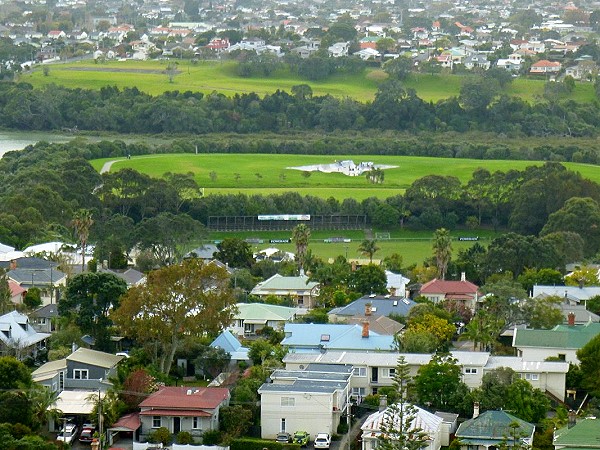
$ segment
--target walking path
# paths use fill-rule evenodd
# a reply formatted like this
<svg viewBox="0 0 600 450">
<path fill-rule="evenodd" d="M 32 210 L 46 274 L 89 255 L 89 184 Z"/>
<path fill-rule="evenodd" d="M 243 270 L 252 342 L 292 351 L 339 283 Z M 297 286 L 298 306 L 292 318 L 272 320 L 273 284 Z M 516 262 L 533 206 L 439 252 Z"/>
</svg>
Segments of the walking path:
<svg viewBox="0 0 600 450">
<path fill-rule="evenodd" d="M 100 171 L 100 174 L 102 174 L 110 171 L 112 165 L 117 162 L 123 160 L 118 159 L 116 160 L 107 161 L 102 167 Z"/>
</svg>

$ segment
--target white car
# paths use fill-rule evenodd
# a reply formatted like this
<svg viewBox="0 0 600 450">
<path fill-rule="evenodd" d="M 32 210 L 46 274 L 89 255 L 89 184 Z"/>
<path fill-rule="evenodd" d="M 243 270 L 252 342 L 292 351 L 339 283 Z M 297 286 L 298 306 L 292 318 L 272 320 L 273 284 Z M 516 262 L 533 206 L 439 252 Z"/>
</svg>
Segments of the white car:
<svg viewBox="0 0 600 450">
<path fill-rule="evenodd" d="M 314 448 L 317 449 L 328 449 L 330 448 L 331 440 L 330 435 L 327 433 L 318 433 L 314 441 Z"/>
<path fill-rule="evenodd" d="M 78 431 L 78 427 L 74 424 L 70 423 L 66 423 L 64 427 L 58 434 L 56 440 L 71 444 L 75 441 Z"/>
</svg>

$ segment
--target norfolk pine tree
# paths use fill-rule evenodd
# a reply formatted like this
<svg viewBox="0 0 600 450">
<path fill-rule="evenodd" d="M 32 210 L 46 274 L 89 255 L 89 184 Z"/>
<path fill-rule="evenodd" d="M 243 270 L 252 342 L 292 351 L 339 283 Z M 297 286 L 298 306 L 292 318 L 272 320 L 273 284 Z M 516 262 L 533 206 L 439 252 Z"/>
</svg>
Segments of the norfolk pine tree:
<svg viewBox="0 0 600 450">
<path fill-rule="evenodd" d="M 417 408 L 408 402 L 408 389 L 411 378 L 409 374 L 409 367 L 405 360 L 404 356 L 399 356 L 393 379 L 393 385 L 397 392 L 397 401 L 386 409 L 380 428 L 381 432 L 378 438 L 378 449 L 385 450 L 417 450 L 422 448 L 427 439 L 426 434 L 419 428 L 413 427 L 413 423 L 417 415 Z"/>
</svg>

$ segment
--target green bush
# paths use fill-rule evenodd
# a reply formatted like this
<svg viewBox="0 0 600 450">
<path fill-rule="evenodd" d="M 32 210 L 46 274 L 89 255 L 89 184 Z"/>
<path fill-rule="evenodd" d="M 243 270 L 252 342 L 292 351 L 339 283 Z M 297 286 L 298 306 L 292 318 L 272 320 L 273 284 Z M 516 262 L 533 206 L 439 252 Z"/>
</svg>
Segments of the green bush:
<svg viewBox="0 0 600 450">
<path fill-rule="evenodd" d="M 190 432 L 184 431 L 182 431 L 177 434 L 176 439 L 176 443 L 179 444 L 183 445 L 188 444 L 193 444 L 194 440 Z"/>
<path fill-rule="evenodd" d="M 230 444 L 230 450 L 261 450 L 265 449 L 272 450 L 299 450 L 301 445 L 291 443 L 287 444 L 279 443 L 272 440 L 257 439 L 247 438 L 240 438 L 236 439 L 233 439 Z"/>
<path fill-rule="evenodd" d="M 165 427 L 161 427 L 156 430 L 150 433 L 149 432 L 148 441 L 151 443 L 162 443 L 163 445 L 167 445 L 171 443 L 171 439 L 172 439 L 170 431 Z"/>
<path fill-rule="evenodd" d="M 217 445 L 221 442 L 222 438 L 221 433 L 217 430 L 210 430 L 205 432 L 204 432 L 202 436 L 202 444 L 210 446 L 211 445 Z"/>
</svg>

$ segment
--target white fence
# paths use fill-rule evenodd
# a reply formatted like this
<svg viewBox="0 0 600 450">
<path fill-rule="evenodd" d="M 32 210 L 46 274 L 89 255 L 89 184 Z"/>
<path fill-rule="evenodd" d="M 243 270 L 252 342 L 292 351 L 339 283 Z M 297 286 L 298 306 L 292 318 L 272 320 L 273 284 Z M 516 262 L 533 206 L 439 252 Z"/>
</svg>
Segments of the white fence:
<svg viewBox="0 0 600 450">
<path fill-rule="evenodd" d="M 164 449 L 179 450 L 229 450 L 229 447 L 216 446 L 198 445 L 189 445 L 174 444 Z M 142 443 L 133 442 L 133 450 L 145 450 L 150 449 L 163 448 L 162 444 Z"/>
</svg>

